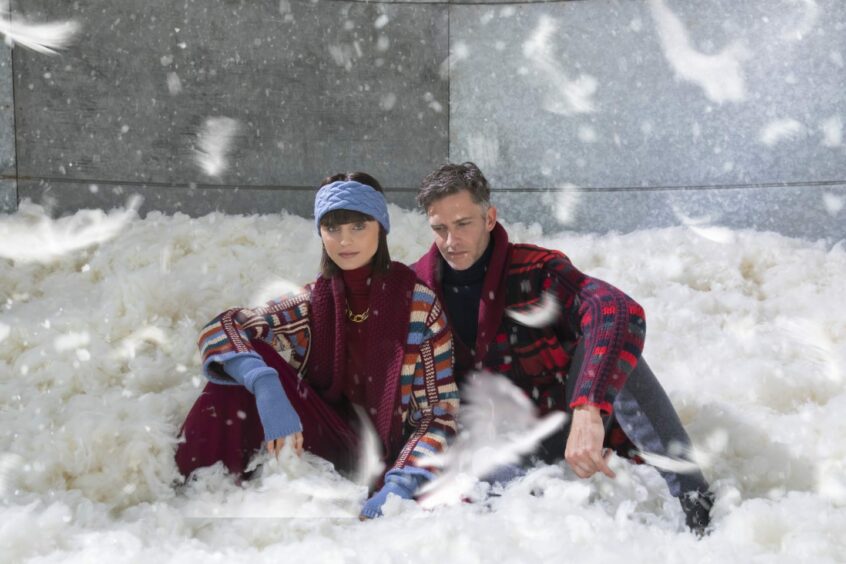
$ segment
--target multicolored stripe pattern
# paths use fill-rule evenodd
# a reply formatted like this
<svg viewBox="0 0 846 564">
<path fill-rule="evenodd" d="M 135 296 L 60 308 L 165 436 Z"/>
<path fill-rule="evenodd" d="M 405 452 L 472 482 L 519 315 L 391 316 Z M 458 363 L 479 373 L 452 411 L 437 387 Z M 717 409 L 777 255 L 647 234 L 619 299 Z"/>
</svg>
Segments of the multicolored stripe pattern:
<svg viewBox="0 0 846 564">
<path fill-rule="evenodd" d="M 427 456 L 442 452 L 457 432 L 456 415 L 459 405 L 459 396 L 453 375 L 453 348 L 452 337 L 443 308 L 433 292 L 421 282 L 414 286 L 408 329 L 407 343 L 400 374 L 400 402 L 396 408 L 401 416 L 405 444 L 391 467 L 397 469 L 407 466 L 419 467 L 427 474 L 433 470 L 419 465 Z M 329 351 L 314 352 L 309 328 L 310 306 L 310 286 L 303 293 L 271 302 L 260 308 L 239 308 L 227 310 L 208 323 L 201 332 L 199 344 L 204 372 L 210 381 L 225 384 L 236 384 L 224 372 L 213 367 L 238 354 L 257 354 L 250 345 L 250 340 L 261 339 L 271 344 L 307 380 L 309 356 L 313 354 L 333 354 Z"/>
<path fill-rule="evenodd" d="M 419 282 L 414 289 L 407 350 L 404 360 L 400 379 L 403 414 L 403 422 L 410 436 L 393 467 L 400 468 L 406 465 L 420 467 L 426 457 L 442 452 L 457 432 L 456 415 L 459 405 L 459 397 L 453 374 L 453 351 L 452 334 L 448 327 L 444 310 L 432 290 Z M 433 468 L 424 468 L 431 473 Z"/>
</svg>

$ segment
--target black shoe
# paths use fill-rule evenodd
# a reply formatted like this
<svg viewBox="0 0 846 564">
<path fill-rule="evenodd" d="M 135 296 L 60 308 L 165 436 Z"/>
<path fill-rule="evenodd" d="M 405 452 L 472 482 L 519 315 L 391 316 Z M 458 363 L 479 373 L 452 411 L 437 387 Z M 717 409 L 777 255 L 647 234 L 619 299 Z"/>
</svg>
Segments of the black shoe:
<svg viewBox="0 0 846 564">
<path fill-rule="evenodd" d="M 710 513 L 714 503 L 715 497 L 712 492 L 707 490 L 703 491 L 693 491 L 683 494 L 679 499 L 682 508 L 685 514 L 685 521 L 687 526 L 694 534 L 700 538 L 706 534 L 711 518 Z"/>
</svg>

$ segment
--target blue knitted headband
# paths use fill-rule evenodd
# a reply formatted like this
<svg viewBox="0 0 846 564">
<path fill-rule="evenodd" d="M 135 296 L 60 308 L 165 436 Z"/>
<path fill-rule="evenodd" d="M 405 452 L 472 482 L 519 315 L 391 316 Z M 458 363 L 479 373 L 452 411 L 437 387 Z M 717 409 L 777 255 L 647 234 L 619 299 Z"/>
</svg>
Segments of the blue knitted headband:
<svg viewBox="0 0 846 564">
<path fill-rule="evenodd" d="M 335 181 L 320 188 L 315 198 L 314 208 L 315 224 L 319 235 L 320 233 L 320 221 L 326 213 L 340 209 L 359 212 L 371 216 L 382 225 L 387 234 L 390 230 L 390 222 L 384 195 L 368 185 L 353 181 Z"/>
</svg>

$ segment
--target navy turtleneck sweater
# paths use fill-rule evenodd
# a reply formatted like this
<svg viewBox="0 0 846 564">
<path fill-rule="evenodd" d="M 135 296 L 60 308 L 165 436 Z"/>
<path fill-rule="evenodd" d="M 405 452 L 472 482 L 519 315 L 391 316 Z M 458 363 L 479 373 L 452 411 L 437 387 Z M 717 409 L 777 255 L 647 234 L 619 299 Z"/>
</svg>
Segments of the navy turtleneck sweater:
<svg viewBox="0 0 846 564">
<path fill-rule="evenodd" d="M 441 281 L 445 306 L 454 334 L 458 336 L 461 342 L 472 351 L 475 347 L 478 328 L 478 318 L 481 293 L 485 276 L 493 251 L 493 238 L 491 238 L 487 248 L 481 257 L 471 266 L 464 270 L 454 270 L 444 260 Z"/>
</svg>

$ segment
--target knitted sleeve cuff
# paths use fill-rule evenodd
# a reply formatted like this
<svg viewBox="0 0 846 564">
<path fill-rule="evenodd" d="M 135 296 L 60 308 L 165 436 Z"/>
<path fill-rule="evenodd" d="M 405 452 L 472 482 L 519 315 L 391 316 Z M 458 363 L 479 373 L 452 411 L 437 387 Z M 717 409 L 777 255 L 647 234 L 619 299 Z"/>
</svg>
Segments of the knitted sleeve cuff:
<svg viewBox="0 0 846 564">
<path fill-rule="evenodd" d="M 302 431 L 302 425 L 298 415 L 286 395 L 277 374 L 273 369 L 267 368 L 264 376 L 257 376 L 254 382 L 254 392 L 256 400 L 256 404 L 265 434 L 265 440 L 269 441 Z"/>
<path fill-rule="evenodd" d="M 248 354 L 243 354 L 226 360 L 223 367 L 229 375 L 255 395 L 257 407 L 265 434 L 265 440 L 269 441 L 302 431 L 302 426 L 299 418 L 283 389 L 277 373 L 273 368 L 268 367 L 264 361 L 258 355 Z"/>
<path fill-rule="evenodd" d="M 265 376 L 269 371 L 276 374 L 275 370 L 267 366 L 263 359 L 255 353 L 243 353 L 226 359 L 223 363 L 224 369 L 229 376 L 239 383 L 247 388 L 251 393 L 255 394 L 254 386 L 257 379 Z"/>
</svg>

